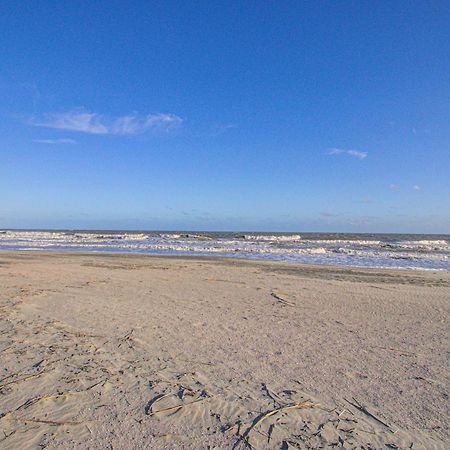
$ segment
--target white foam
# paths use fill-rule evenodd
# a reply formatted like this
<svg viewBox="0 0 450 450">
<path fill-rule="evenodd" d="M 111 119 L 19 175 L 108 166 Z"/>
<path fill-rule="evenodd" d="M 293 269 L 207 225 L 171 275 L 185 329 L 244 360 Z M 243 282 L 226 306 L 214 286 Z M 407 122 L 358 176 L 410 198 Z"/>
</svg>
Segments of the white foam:
<svg viewBox="0 0 450 450">
<path fill-rule="evenodd" d="M 249 234 L 242 236 L 221 235 L 194 233 L 136 233 L 124 232 L 112 233 L 50 231 L 9 231 L 0 233 L 0 249 L 65 249 L 99 251 L 116 251 L 183 254 L 212 254 L 216 255 L 304 262 L 323 264 L 334 264 L 376 267 L 395 267 L 441 269 L 450 270 L 450 243 L 445 240 L 411 240 L 405 241 L 366 239 L 304 239 L 299 235 L 275 235 Z"/>
<path fill-rule="evenodd" d="M 281 242 L 290 241 L 297 241 L 302 239 L 301 235 L 261 235 L 253 234 L 251 235 L 244 235 L 244 239 L 248 240 L 267 241 Z"/>
</svg>

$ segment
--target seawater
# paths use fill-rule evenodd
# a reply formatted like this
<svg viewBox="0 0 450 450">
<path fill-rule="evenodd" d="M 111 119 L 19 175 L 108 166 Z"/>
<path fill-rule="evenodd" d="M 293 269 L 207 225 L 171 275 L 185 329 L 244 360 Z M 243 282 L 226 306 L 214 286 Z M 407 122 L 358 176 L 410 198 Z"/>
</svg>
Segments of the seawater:
<svg viewBox="0 0 450 450">
<path fill-rule="evenodd" d="M 278 260 L 316 264 L 325 264 L 362 267 L 450 270 L 450 235 L 386 234 L 312 233 L 194 232 L 119 231 L 47 230 L 0 230 L 0 249 L 9 250 L 67 250 L 189 255 L 211 255 L 252 259 Z"/>
</svg>

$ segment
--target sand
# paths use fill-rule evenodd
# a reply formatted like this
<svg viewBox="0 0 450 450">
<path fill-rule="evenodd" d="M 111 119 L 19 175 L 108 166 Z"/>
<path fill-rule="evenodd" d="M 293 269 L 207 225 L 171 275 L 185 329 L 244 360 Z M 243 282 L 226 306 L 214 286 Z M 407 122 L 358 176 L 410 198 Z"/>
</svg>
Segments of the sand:
<svg viewBox="0 0 450 450">
<path fill-rule="evenodd" d="M 360 269 L 223 259 L 59 252 L 0 252 L 0 449 L 48 448 L 81 449 L 179 449 L 412 448 L 445 448 L 449 438 L 448 385 L 450 272 Z"/>
</svg>

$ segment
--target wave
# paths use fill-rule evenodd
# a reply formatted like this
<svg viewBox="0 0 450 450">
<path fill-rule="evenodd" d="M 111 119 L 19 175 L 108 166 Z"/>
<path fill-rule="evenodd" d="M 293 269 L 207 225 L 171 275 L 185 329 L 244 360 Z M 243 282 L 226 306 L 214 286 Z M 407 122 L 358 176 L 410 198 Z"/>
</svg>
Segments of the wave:
<svg viewBox="0 0 450 450">
<path fill-rule="evenodd" d="M 100 251 L 123 251 L 141 253 L 208 254 L 254 258 L 329 264 L 356 265 L 374 267 L 392 267 L 396 266 L 450 270 L 450 242 L 445 239 L 390 240 L 384 239 L 358 239 L 352 236 L 339 239 L 305 238 L 298 234 L 262 234 L 258 233 L 241 235 L 234 233 L 197 233 L 167 232 L 163 233 L 149 232 L 91 232 L 69 231 L 24 231 L 6 230 L 0 234 L 0 249 L 58 249 Z"/>
<path fill-rule="evenodd" d="M 253 234 L 250 234 L 246 235 L 242 235 L 242 238 L 246 240 L 269 241 L 281 242 L 292 241 L 298 241 L 302 239 L 302 235 L 263 235 Z"/>
</svg>

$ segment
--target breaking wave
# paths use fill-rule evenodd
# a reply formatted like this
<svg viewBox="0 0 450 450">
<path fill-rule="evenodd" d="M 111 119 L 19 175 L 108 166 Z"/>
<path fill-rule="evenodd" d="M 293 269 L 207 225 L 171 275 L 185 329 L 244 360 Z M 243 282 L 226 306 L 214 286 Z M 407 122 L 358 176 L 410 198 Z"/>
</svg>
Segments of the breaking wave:
<svg viewBox="0 0 450 450">
<path fill-rule="evenodd" d="M 0 232 L 0 249 L 10 249 L 35 250 L 39 249 L 130 252 L 141 253 L 231 256 L 238 257 L 289 261 L 310 263 L 370 267 L 387 267 L 418 268 L 450 270 L 450 237 L 444 236 L 433 239 L 428 236 L 399 235 L 360 235 L 334 234 L 330 235 L 306 233 L 299 234 L 223 233 L 144 232 L 76 231 L 29 231 L 5 230 Z"/>
</svg>

